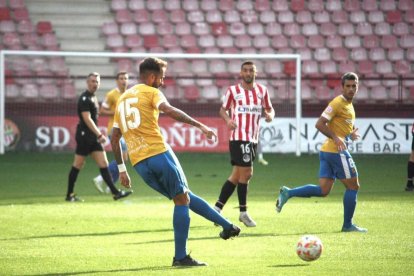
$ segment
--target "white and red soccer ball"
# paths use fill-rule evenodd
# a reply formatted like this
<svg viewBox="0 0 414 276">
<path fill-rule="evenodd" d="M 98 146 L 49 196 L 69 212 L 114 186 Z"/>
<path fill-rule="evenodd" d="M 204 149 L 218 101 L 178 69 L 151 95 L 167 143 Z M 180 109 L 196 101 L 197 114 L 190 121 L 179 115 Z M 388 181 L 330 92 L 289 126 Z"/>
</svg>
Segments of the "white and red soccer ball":
<svg viewBox="0 0 414 276">
<path fill-rule="evenodd" d="M 313 261 L 319 258 L 323 250 L 323 245 L 321 241 L 318 237 L 311 235 L 306 235 L 301 237 L 297 244 L 296 248 L 296 252 L 297 254 L 302 260 L 307 261 Z"/>
</svg>

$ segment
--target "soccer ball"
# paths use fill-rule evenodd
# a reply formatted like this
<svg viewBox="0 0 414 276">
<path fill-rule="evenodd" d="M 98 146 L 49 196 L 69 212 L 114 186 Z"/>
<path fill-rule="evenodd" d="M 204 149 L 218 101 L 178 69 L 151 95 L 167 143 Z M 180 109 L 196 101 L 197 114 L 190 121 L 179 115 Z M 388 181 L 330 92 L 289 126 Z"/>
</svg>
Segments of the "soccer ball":
<svg viewBox="0 0 414 276">
<path fill-rule="evenodd" d="M 321 254 L 323 249 L 323 245 L 321 241 L 318 237 L 310 235 L 306 235 L 301 237 L 297 244 L 296 248 L 296 252 L 299 257 L 303 260 L 306 261 L 313 261 L 319 258 Z"/>
</svg>

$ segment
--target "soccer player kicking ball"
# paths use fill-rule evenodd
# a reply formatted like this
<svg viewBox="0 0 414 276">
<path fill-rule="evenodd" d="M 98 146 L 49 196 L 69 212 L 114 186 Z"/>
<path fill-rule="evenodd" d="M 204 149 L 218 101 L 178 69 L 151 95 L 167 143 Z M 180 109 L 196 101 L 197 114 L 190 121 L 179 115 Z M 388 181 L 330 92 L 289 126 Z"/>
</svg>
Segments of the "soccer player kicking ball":
<svg viewBox="0 0 414 276">
<path fill-rule="evenodd" d="M 281 188 L 276 204 L 276 212 L 280 212 L 290 197 L 323 197 L 329 194 L 337 177 L 345 186 L 346 190 L 343 198 L 344 212 L 344 220 L 342 228 L 342 232 L 367 232 L 367 229 L 355 225 L 352 221 L 357 201 L 357 195 L 359 188 L 359 183 L 357 169 L 352 157 L 347 149 L 346 140 L 348 138 L 355 140 L 359 138 L 358 129 L 354 128 L 355 114 L 352 101 L 358 90 L 358 77 L 354 72 L 350 72 L 343 75 L 341 80 L 342 86 L 342 94 L 333 99 L 322 113 L 316 124 L 316 128 L 327 137 L 321 148 L 319 156 L 320 160 L 319 185 L 310 184 L 291 189 L 285 186 Z"/>
<path fill-rule="evenodd" d="M 123 186 L 130 188 L 131 183 L 122 158 L 122 149 L 119 141 L 123 135 L 127 144 L 130 160 L 137 172 L 149 186 L 174 202 L 173 226 L 174 230 L 175 250 L 172 266 L 204 266 L 206 263 L 195 260 L 185 251 L 189 232 L 190 219 L 189 210 L 190 210 L 223 227 L 219 237 L 226 240 L 240 234 L 240 228 L 232 224 L 211 207 L 207 202 L 190 191 L 186 178 L 179 162 L 173 151 L 165 142 L 158 124 L 158 118 L 160 112 L 178 121 L 189 124 L 198 128 L 210 139 L 217 139 L 217 134 L 208 127 L 194 119 L 182 111 L 170 105 L 159 88 L 163 85 L 167 62 L 157 58 L 146 58 L 140 63 L 139 70 L 140 83 L 125 92 L 120 98 L 117 104 L 114 120 L 111 144 L 118 165 L 120 181 Z"/>
</svg>

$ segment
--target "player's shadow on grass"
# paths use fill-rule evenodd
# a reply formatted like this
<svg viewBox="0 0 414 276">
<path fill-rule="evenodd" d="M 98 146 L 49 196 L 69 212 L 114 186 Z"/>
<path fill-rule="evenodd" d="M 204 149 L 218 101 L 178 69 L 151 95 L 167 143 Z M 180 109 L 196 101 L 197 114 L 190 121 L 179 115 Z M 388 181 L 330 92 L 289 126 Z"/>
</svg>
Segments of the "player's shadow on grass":
<svg viewBox="0 0 414 276">
<path fill-rule="evenodd" d="M 287 264 L 273 265 L 267 267 L 274 268 L 283 268 L 298 267 L 308 266 L 311 265 L 307 263 L 305 264 Z"/>
<path fill-rule="evenodd" d="M 93 233 L 87 233 L 61 234 L 49 235 L 39 236 L 35 236 L 16 238 L 6 238 L 0 239 L 1 240 L 24 240 L 37 239 L 58 238 L 83 237 L 89 237 L 110 236 L 117 235 L 132 234 L 151 233 L 170 232 L 174 231 L 170 228 L 166 228 L 164 229 L 150 229 L 131 231 L 119 231 L 115 232 Z M 195 226 L 197 227 L 192 227 L 192 229 L 197 228 L 203 228 L 200 226 L 201 227 Z"/>
<path fill-rule="evenodd" d="M 152 271 L 158 271 L 176 269 L 184 269 L 195 268 L 193 267 L 182 267 L 162 266 L 153 266 L 153 267 L 131 268 L 122 269 L 102 270 L 81 271 L 77 272 L 59 272 L 40 274 L 29 274 L 25 276 L 54 276 L 58 275 L 62 276 L 69 275 L 82 275 L 93 274 L 108 273 L 112 273 L 133 272 L 141 272 L 145 273 L 145 271 L 151 272 Z"/>
</svg>

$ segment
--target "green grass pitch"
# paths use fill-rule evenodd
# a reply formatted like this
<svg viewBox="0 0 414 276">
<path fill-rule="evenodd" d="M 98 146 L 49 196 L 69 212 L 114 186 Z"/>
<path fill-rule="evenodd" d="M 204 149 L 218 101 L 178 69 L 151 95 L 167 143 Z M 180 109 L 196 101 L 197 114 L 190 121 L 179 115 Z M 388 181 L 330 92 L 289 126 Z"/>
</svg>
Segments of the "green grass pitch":
<svg viewBox="0 0 414 276">
<path fill-rule="evenodd" d="M 356 223 L 370 230 L 365 234 L 340 232 L 343 214 L 342 199 L 344 188 L 338 181 L 328 198 L 291 199 L 280 214 L 276 214 L 274 206 L 279 187 L 283 185 L 294 186 L 317 182 L 318 155 L 305 155 L 299 158 L 291 155 L 266 154 L 270 165 L 266 167 L 256 163 L 248 197 L 249 212 L 259 225 L 255 228 L 246 228 L 238 223 L 237 194 L 233 195 L 224 210 L 224 215 L 242 227 L 241 235 L 233 240 L 222 241 L 218 236 L 220 229 L 192 212 L 188 249 L 193 257 L 208 263 L 207 267 L 182 269 L 170 267 L 174 251 L 172 224 L 173 203 L 148 188 L 129 165 L 129 170 L 133 183 L 134 194 L 120 202 L 113 201 L 110 196 L 98 194 L 90 180 L 99 171 L 90 158 L 78 178 L 76 192 L 86 201 L 82 203 L 68 203 L 64 201 L 67 178 L 73 155 L 65 153 L 56 154 L 44 153 L 7 153 L 0 158 L 0 275 L 242 275 L 412 275 L 414 268 L 413 256 L 414 252 L 413 232 L 414 228 L 414 193 L 403 192 L 406 179 L 407 155 L 354 155 L 359 170 L 361 185 L 355 217 Z M 203 197 L 211 204 L 215 202 L 221 187 L 231 170 L 228 160 L 228 154 L 187 154 L 178 154 L 193 192 Z M 295 245 L 303 234 L 313 234 L 319 236 L 325 246 L 320 260 L 308 263 L 301 260 L 295 254 Z"/>
</svg>

